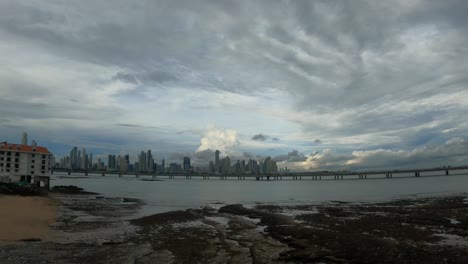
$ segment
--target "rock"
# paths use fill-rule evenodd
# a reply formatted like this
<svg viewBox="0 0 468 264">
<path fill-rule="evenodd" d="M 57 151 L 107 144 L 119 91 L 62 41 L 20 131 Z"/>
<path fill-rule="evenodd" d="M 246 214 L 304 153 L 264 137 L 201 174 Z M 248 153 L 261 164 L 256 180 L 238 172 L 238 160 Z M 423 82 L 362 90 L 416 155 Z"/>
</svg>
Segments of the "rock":
<svg viewBox="0 0 468 264">
<path fill-rule="evenodd" d="M 50 190 L 50 192 L 56 193 L 67 194 L 96 194 L 96 193 L 84 191 L 82 188 L 73 185 L 69 185 L 67 186 L 53 186 Z"/>
<path fill-rule="evenodd" d="M 174 263 L 174 256 L 169 250 L 165 249 L 163 250 L 159 250 L 146 255 L 138 258 L 135 260 L 135 264 L 160 263 L 162 263 L 169 264 Z"/>
</svg>

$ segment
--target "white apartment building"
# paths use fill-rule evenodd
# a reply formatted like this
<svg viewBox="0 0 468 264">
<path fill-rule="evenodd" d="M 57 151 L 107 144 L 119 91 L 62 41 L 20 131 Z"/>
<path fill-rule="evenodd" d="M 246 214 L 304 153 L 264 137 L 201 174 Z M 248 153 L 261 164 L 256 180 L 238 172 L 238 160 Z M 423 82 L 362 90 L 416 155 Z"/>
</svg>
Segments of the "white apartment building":
<svg viewBox="0 0 468 264">
<path fill-rule="evenodd" d="M 46 147 L 32 146 L 20 144 L 14 144 L 6 142 L 0 142 L 0 182 L 25 182 L 35 184 L 39 186 L 48 188 L 49 184 L 50 174 L 52 168 L 53 156 Z"/>
</svg>

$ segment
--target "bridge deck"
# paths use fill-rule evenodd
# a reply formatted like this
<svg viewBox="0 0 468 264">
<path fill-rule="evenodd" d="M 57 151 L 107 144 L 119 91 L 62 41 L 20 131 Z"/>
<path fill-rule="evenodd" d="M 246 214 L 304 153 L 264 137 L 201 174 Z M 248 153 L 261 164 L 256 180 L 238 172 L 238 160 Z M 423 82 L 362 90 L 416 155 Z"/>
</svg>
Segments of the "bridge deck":
<svg viewBox="0 0 468 264">
<path fill-rule="evenodd" d="M 75 174 L 83 174 L 87 175 L 91 174 L 95 174 L 103 176 L 108 175 L 130 176 L 134 176 L 138 177 L 143 176 L 149 176 L 153 178 L 166 178 L 170 179 L 181 178 L 190 179 L 194 178 L 211 179 L 234 179 L 243 180 L 247 179 L 266 180 L 283 180 L 290 179 L 295 180 L 310 179 L 314 180 L 329 179 L 331 178 L 336 180 L 348 178 L 355 179 L 366 179 L 370 176 L 382 175 L 386 178 L 393 178 L 394 175 L 398 177 L 403 177 L 438 176 L 442 176 L 451 174 L 456 175 L 468 175 L 468 173 L 457 173 L 457 171 L 464 170 L 468 170 L 468 166 L 460 166 L 458 167 L 430 168 L 397 170 L 373 171 L 364 171 L 360 172 L 356 171 L 338 171 L 332 172 L 328 171 L 320 172 L 306 172 L 300 173 L 278 174 L 267 175 L 247 174 L 215 175 L 189 173 L 175 174 L 134 173 L 111 171 L 97 171 L 75 170 L 64 169 L 56 168 L 52 170 L 52 173 L 57 172 L 61 172 L 68 173 L 68 175 Z M 426 175 L 431 172 L 441 172 L 437 175 Z M 401 175 L 409 173 L 413 175 Z"/>
</svg>

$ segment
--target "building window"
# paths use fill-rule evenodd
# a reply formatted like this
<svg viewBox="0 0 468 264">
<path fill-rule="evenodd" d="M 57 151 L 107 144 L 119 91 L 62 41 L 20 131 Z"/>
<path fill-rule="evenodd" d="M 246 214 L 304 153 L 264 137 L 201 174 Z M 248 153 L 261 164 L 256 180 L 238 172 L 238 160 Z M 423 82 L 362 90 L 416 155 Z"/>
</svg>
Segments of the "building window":
<svg viewBox="0 0 468 264">
<path fill-rule="evenodd" d="M 9 168 L 11 164 L 9 162 L 8 164 L 7 162 L 6 167 Z"/>
<path fill-rule="evenodd" d="M 0 167 L 3 167 L 5 165 L 2 163 L 0 163 Z"/>
<path fill-rule="evenodd" d="M 43 167 L 40 169 L 45 170 L 45 166 L 41 166 Z"/>
<path fill-rule="evenodd" d="M 4 151 L 0 151 L 0 155 L 3 155 L 4 153 Z"/>
<path fill-rule="evenodd" d="M 42 155 L 42 159 L 45 159 L 46 157 L 46 155 Z"/>
<path fill-rule="evenodd" d="M 19 165 L 17 164 L 15 164 L 15 168 L 19 168 Z"/>
<path fill-rule="evenodd" d="M 16 163 L 20 161 L 19 160 L 18 158 L 15 158 L 15 161 Z"/>
<path fill-rule="evenodd" d="M 18 172 L 18 169 L 15 169 L 14 172 Z"/>
<path fill-rule="evenodd" d="M 7 152 L 7 156 L 11 156 L 11 152 Z"/>
<path fill-rule="evenodd" d="M 31 174 L 34 174 L 34 171 L 31 171 Z"/>
<path fill-rule="evenodd" d="M 11 160 L 11 158 L 9 156 L 7 159 L 7 162 L 10 162 Z"/>
<path fill-rule="evenodd" d="M 42 174 L 45 174 L 45 171 L 41 171 Z"/>
<path fill-rule="evenodd" d="M 6 169 L 6 172 L 10 172 L 10 169 Z"/>
<path fill-rule="evenodd" d="M 34 158 L 35 156 L 35 154 L 30 155 Z"/>
<path fill-rule="evenodd" d="M 34 165 L 31 165 L 31 168 L 34 169 Z"/>
<path fill-rule="evenodd" d="M 19 151 L 18 153 L 17 151 L 15 154 L 16 157 L 19 157 L 20 155 Z"/>
</svg>

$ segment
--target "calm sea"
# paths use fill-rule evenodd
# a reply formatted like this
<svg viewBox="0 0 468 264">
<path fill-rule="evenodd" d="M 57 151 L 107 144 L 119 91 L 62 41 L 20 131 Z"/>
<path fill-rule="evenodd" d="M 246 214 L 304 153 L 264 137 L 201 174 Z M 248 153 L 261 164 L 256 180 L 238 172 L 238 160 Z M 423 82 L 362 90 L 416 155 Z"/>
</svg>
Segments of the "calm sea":
<svg viewBox="0 0 468 264">
<path fill-rule="evenodd" d="M 195 178 L 190 180 L 182 179 L 169 179 L 163 176 L 158 176 L 159 181 L 143 181 L 152 178 L 143 176 L 137 178 L 133 175 L 126 175 L 122 177 L 112 176 L 90 175 L 86 177 L 82 174 L 78 174 L 69 176 L 65 173 L 56 173 L 52 176 L 51 185 L 76 185 L 88 191 L 96 192 L 108 197 L 122 197 L 137 198 L 144 201 L 145 205 L 141 211 L 142 215 L 182 209 L 197 208 L 207 205 L 217 207 L 227 204 L 238 203 L 252 205 L 257 203 L 292 204 L 303 204 L 330 201 L 378 201 L 417 196 L 425 196 L 446 195 L 458 193 L 468 193 L 468 170 L 456 172 L 459 175 L 441 176 L 433 176 L 441 173 L 427 173 L 418 178 L 408 175 L 399 175 L 408 177 L 385 179 L 384 175 L 377 175 L 365 180 L 352 179 L 346 180 L 305 180 L 295 181 L 291 180 L 273 181 L 239 180 L 235 179 L 223 180 L 216 179 L 206 180 Z"/>
</svg>

